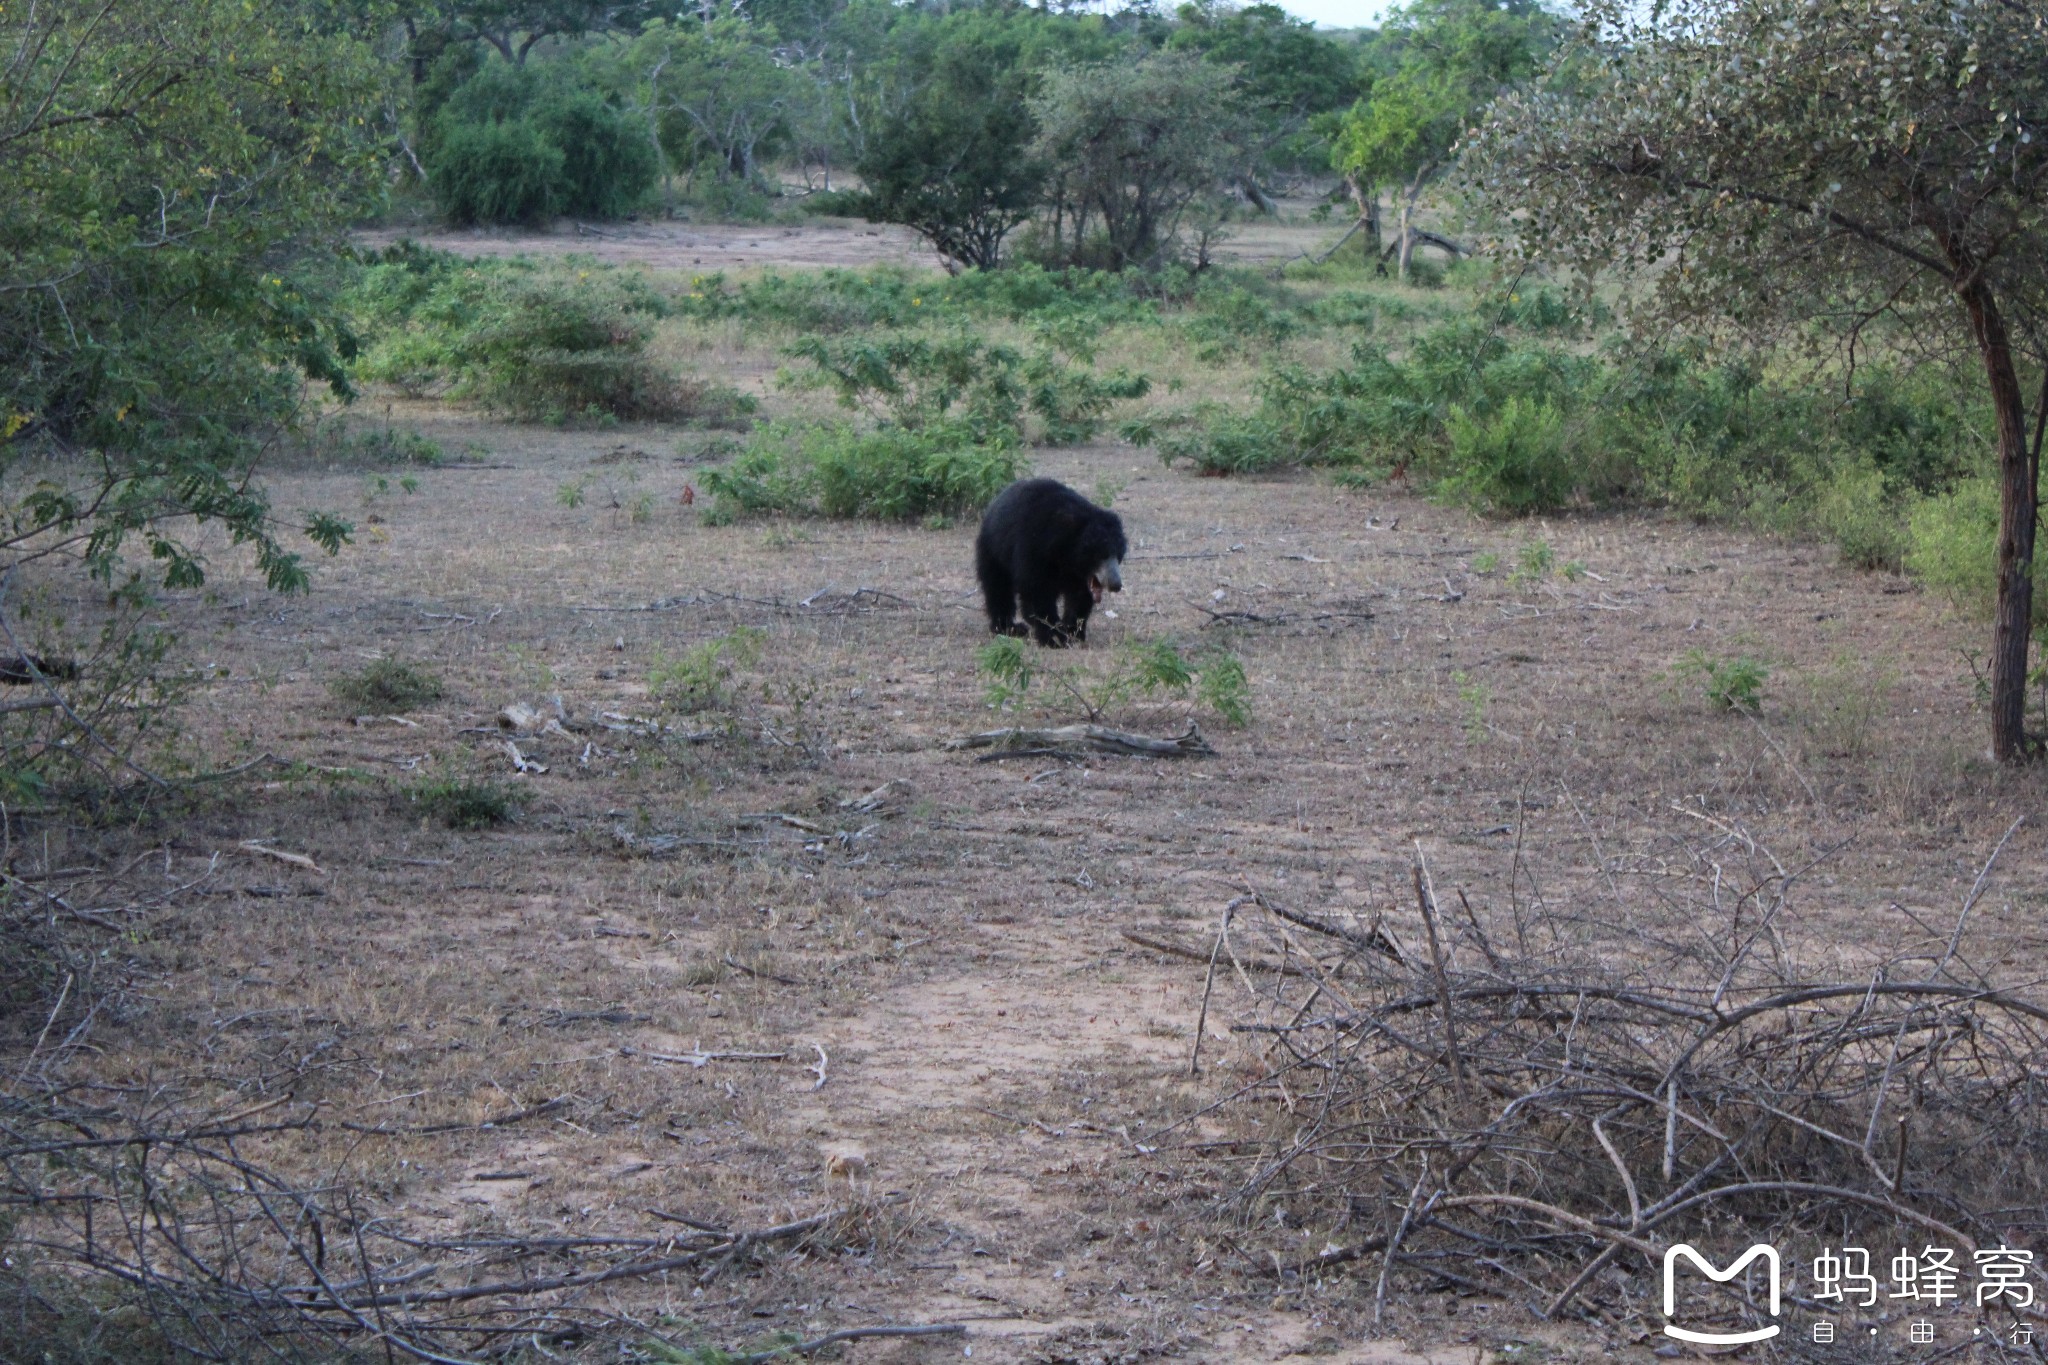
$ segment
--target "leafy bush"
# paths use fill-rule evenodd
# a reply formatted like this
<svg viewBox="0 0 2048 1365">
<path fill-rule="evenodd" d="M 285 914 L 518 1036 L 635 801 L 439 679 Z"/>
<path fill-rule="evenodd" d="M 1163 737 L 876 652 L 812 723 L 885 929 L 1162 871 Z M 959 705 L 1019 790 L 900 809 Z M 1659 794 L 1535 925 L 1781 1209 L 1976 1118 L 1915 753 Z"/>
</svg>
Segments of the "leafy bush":
<svg viewBox="0 0 2048 1365">
<path fill-rule="evenodd" d="M 938 422 L 963 425 L 979 444 L 1014 444 L 1021 441 L 1026 410 L 1039 418 L 1046 444 L 1073 444 L 1094 436 L 1113 402 L 1147 393 L 1150 380 L 1120 369 L 1105 377 L 1066 364 L 1050 349 L 1023 353 L 962 332 L 935 339 L 913 336 L 852 339 L 802 338 L 784 352 L 810 363 L 810 371 L 790 377 L 799 386 L 831 388 L 843 406 L 912 432 Z"/>
<path fill-rule="evenodd" d="M 1950 492 L 1918 501 L 1909 512 L 1905 565 L 1911 572 L 1965 613 L 1989 621 L 1995 602 L 2000 493 L 1995 476 L 1985 474 L 1960 482 Z M 2048 622 L 2048 597 L 2036 587 L 2032 617 L 2037 628 Z"/>
<path fill-rule="evenodd" d="M 1565 438 L 1562 416 L 1549 402 L 1513 396 L 1489 418 L 1477 418 L 1462 408 L 1452 408 L 1445 426 L 1448 441 L 1447 470 L 1438 487 L 1446 493 L 1489 510 L 1519 515 L 1559 508 L 1567 502 L 1577 483 L 1577 471 Z"/>
<path fill-rule="evenodd" d="M 442 131 L 431 169 L 433 188 L 442 214 L 458 226 L 476 223 L 532 225 L 546 222 L 563 209 L 562 185 L 566 156 L 536 125 L 525 122 L 454 123 Z"/>
<path fill-rule="evenodd" d="M 1752 713 L 1760 709 L 1762 688 L 1769 675 L 1769 669 L 1762 663 L 1746 656 L 1729 659 L 1715 659 L 1696 649 L 1687 653 L 1681 661 L 1679 671 L 1696 677 L 1701 681 L 1706 699 L 1718 709 Z"/>
<path fill-rule="evenodd" d="M 1193 311 L 1181 327 L 1194 344 L 1197 357 L 1211 363 L 1272 348 L 1297 334 L 1302 326 L 1294 310 L 1239 284 L 1198 290 Z"/>
<path fill-rule="evenodd" d="M 686 713 L 723 708 L 731 703 L 730 681 L 736 667 L 751 667 L 762 655 L 766 637 L 759 629 L 743 627 L 693 646 L 674 658 L 658 653 L 649 674 L 650 693 L 664 704 Z"/>
<path fill-rule="evenodd" d="M 411 791 L 411 800 L 429 816 L 452 829 L 473 830 L 492 828 L 510 822 L 523 802 L 523 794 L 493 781 L 442 776 L 421 783 Z"/>
<path fill-rule="evenodd" d="M 571 259 L 562 266 L 539 267 L 525 261 L 467 263 L 408 245 L 393 250 L 365 270 L 348 295 L 361 329 L 372 342 L 355 367 L 358 375 L 416 392 L 443 389 L 457 397 L 474 398 L 523 420 L 558 420 L 595 413 L 624 419 L 699 420 L 712 425 L 744 426 L 754 401 L 730 389 L 662 370 L 646 354 L 655 322 L 667 313 L 667 302 L 636 273 Z"/>
<path fill-rule="evenodd" d="M 642 133 L 592 89 L 577 85 L 573 66 L 521 66 L 487 61 L 450 94 L 434 115 L 423 148 L 433 190 L 443 214 L 454 223 L 536 223 L 560 213 L 602 218 L 619 218 L 639 206 L 660 174 L 657 157 Z"/>
<path fill-rule="evenodd" d="M 1172 641 L 1138 639 L 1121 646 L 1107 671 L 1070 664 L 1051 671 L 1052 680 L 1094 721 L 1142 697 L 1193 698 L 1216 713 L 1226 723 L 1238 728 L 1250 723 L 1249 686 L 1242 662 L 1229 650 L 1211 646 L 1190 653 Z M 988 680 L 985 697 L 992 708 L 1005 711 L 1021 706 L 1042 674 L 1041 655 L 1016 637 L 1001 637 L 977 650 L 977 668 Z"/>
<path fill-rule="evenodd" d="M 1202 404 L 1190 412 L 1145 423 L 1127 424 L 1123 433 L 1137 444 L 1155 446 L 1161 462 L 1170 465 L 1188 463 L 1200 474 L 1216 476 L 1265 472 L 1295 462 L 1298 452 L 1282 427 L 1261 415 L 1236 413 L 1215 404 Z"/>
<path fill-rule="evenodd" d="M 1025 470 L 1019 449 L 1011 442 L 985 443 L 976 429 L 963 423 L 940 421 L 915 429 L 888 427 L 863 433 L 846 424 L 777 424 L 763 429 L 731 466 L 706 471 L 701 482 L 713 499 L 706 518 L 717 524 L 748 515 L 774 514 L 901 521 L 927 520 L 975 513 Z"/>
<path fill-rule="evenodd" d="M 1885 477 L 1867 456 L 1845 461 L 1819 489 L 1814 510 L 1815 525 L 1838 546 L 1844 561 L 1857 567 L 1876 570 L 1895 570 L 1903 565 L 1909 537 L 1897 500 L 1888 494 Z"/>
<path fill-rule="evenodd" d="M 329 688 L 336 698 L 358 713 L 403 713 L 440 699 L 445 693 L 444 683 L 430 671 L 404 661 L 386 659 L 374 661 L 359 671 L 330 680 Z"/>
</svg>

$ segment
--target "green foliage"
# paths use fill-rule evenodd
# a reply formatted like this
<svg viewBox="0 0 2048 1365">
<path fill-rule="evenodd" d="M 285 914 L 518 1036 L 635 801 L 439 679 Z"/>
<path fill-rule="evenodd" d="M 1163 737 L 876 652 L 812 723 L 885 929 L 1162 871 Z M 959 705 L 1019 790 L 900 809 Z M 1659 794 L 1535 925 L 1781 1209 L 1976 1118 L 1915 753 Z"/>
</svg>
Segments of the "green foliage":
<svg viewBox="0 0 2048 1365">
<path fill-rule="evenodd" d="M 1003 441 L 984 442 L 975 427 L 943 420 L 916 428 L 890 427 L 864 432 L 845 424 L 773 424 L 758 432 L 740 457 L 726 467 L 705 471 L 701 484 L 713 499 L 705 518 L 714 523 L 763 514 L 914 521 L 973 514 L 1026 470 L 1016 445 Z"/>
<path fill-rule="evenodd" d="M 1040 128 L 1030 152 L 1049 166 L 1054 218 L 1052 251 L 1072 263 L 1097 262 L 1112 269 L 1157 268 L 1176 255 L 1182 220 L 1199 199 L 1211 195 L 1243 154 L 1252 132 L 1232 71 L 1183 53 L 1157 52 L 1115 63 L 1061 66 L 1048 72 L 1030 106 Z"/>
<path fill-rule="evenodd" d="M 670 171 L 688 170 L 694 182 L 701 182 L 698 201 L 727 211 L 757 209 L 761 195 L 772 189 L 763 173 L 763 159 L 782 147 L 792 132 L 792 115 L 809 93 L 805 74 L 784 59 L 773 24 L 744 21 L 734 11 L 704 22 L 695 15 L 652 20 L 632 42 L 601 52 L 598 60 L 610 69 L 612 85 L 626 94 L 631 104 L 651 116 Z"/>
<path fill-rule="evenodd" d="M 1237 413 L 1217 404 L 1201 404 L 1191 411 L 1145 424 L 1126 425 L 1123 433 L 1136 444 L 1154 445 L 1163 464 L 1186 463 L 1202 474 L 1213 476 L 1252 474 L 1270 471 L 1293 462 L 1296 452 L 1282 427 L 1262 415 Z"/>
<path fill-rule="evenodd" d="M 1291 338 L 1302 329 L 1296 302 L 1284 296 L 1276 300 L 1235 282 L 1198 288 L 1191 312 L 1181 327 L 1194 344 L 1197 357 L 1212 364 L 1242 355 L 1263 353 Z"/>
<path fill-rule="evenodd" d="M 1463 671 L 1455 671 L 1451 676 L 1460 702 L 1465 709 L 1464 728 L 1468 742 L 1475 744 L 1484 742 L 1488 734 L 1486 711 L 1490 698 L 1489 689 L 1482 683 L 1473 680 Z"/>
<path fill-rule="evenodd" d="M 169 13 L 147 0 L 115 0 L 112 4 L 15 6 L 0 12 L 0 40 L 12 56 L 0 77 L 0 106 L 9 109 L 0 146 L 0 466 L 8 476 L 0 504 L 5 566 L 59 554 L 107 584 L 140 570 L 127 556 L 139 540 L 151 576 L 172 587 L 195 587 L 205 576 L 191 528 L 211 523 L 252 550 L 272 588 L 303 589 L 308 575 L 252 474 L 263 446 L 298 418 L 309 378 L 349 392 L 344 364 L 356 341 L 337 315 L 320 259 L 349 222 L 377 202 L 379 72 L 370 49 L 321 29 L 297 9 L 195 0 Z M 346 524 L 308 513 L 299 529 L 330 554 L 348 537 Z"/>
<path fill-rule="evenodd" d="M 1844 561 L 1862 569 L 1897 570 L 1904 562 L 1908 538 L 1898 499 L 1892 494 L 1881 471 L 1869 456 L 1845 458 L 1817 491 L 1813 514 L 1816 527 L 1839 548 Z"/>
<path fill-rule="evenodd" d="M 1347 113 L 1324 124 L 1331 141 L 1331 164 L 1355 189 L 1373 195 L 1389 184 L 1402 188 L 1401 225 L 1407 228 L 1409 211 L 1422 188 L 1448 168 L 1461 135 L 1499 93 L 1531 75 L 1564 26 L 1556 14 L 1529 0 L 1419 0 L 1391 14 L 1367 54 L 1367 90 Z M 1402 278 L 1431 287 L 1442 280 L 1433 267 L 1411 259 L 1408 241 L 1399 250 Z"/>
<path fill-rule="evenodd" d="M 1023 51 L 1039 15 L 991 8 L 903 26 L 912 43 L 917 75 L 910 89 L 868 135 L 857 168 L 865 188 L 851 207 L 873 220 L 905 224 L 927 239 L 947 262 L 989 270 L 999 265 L 1004 237 L 1033 212 L 1046 171 L 1042 162 L 1026 150 L 1035 128 L 1026 100 L 1030 82 Z"/>
<path fill-rule="evenodd" d="M 1994 476 L 1982 475 L 1959 482 L 1949 492 L 1917 501 L 1910 509 L 1906 537 L 1905 567 L 1963 612 L 1976 619 L 1990 620 L 1996 598 L 1996 549 L 2000 512 L 2000 489 Z M 2036 629 L 2048 624 L 2048 595 L 2035 594 L 2031 615 Z"/>
<path fill-rule="evenodd" d="M 1149 379 L 1120 370 L 1104 377 L 1064 363 L 1049 349 L 1025 353 L 959 331 L 939 337 L 885 336 L 878 339 L 806 337 L 785 348 L 786 355 L 809 362 L 811 369 L 791 377 L 796 385 L 831 388 L 843 406 L 910 433 L 941 423 L 964 428 L 978 445 L 1010 445 L 1021 441 L 1026 410 L 1038 418 L 1046 444 L 1072 444 L 1092 438 L 1115 401 L 1141 396 L 1149 390 Z"/>
<path fill-rule="evenodd" d="M 373 661 L 363 669 L 330 680 L 329 688 L 335 697 L 356 713 L 390 714 L 407 712 L 440 699 L 446 694 L 444 684 L 432 671 L 394 658 Z"/>
<path fill-rule="evenodd" d="M 692 646 L 674 658 L 658 653 L 648 676 L 651 695 L 668 707 L 687 714 L 729 707 L 732 701 L 731 682 L 735 669 L 755 665 L 765 648 L 766 634 L 756 628 L 742 627 Z"/>
<path fill-rule="evenodd" d="M 1760 710 L 1762 689 L 1770 673 L 1765 664 L 1746 656 L 1718 660 L 1700 649 L 1688 651 L 1679 664 L 1679 673 L 1698 678 L 1709 703 L 1720 709 L 1753 714 Z"/>
<path fill-rule="evenodd" d="M 510 122 L 454 123 L 441 130 L 431 169 L 433 187 L 443 215 L 458 225 L 479 223 L 533 225 L 546 222 L 562 210 L 562 183 L 565 154 L 529 121 Z"/>
<path fill-rule="evenodd" d="M 655 321 L 667 313 L 667 302 L 636 273 L 576 260 L 545 266 L 526 261 L 462 262 L 444 254 L 407 246 L 393 249 L 364 271 L 347 296 L 369 344 L 355 372 L 415 393 L 439 390 L 482 402 L 522 420 L 553 420 L 601 414 L 620 419 L 695 420 L 711 425 L 745 425 L 754 401 L 732 390 L 665 371 L 646 354 Z"/>
<path fill-rule="evenodd" d="M 419 783 L 410 792 L 410 800 L 429 817 L 452 829 L 471 831 L 492 828 L 511 822 L 523 802 L 523 792 L 489 780 L 443 776 Z"/>
<path fill-rule="evenodd" d="M 1547 542 L 1537 540 L 1525 544 L 1518 553 L 1516 567 L 1510 572 L 1508 581 L 1512 584 L 1541 582 L 1549 576 L 1556 564 L 1555 552 Z"/>
<path fill-rule="evenodd" d="M 1240 729 L 1251 722 L 1249 683 L 1242 662 L 1232 653 L 1220 649 L 1208 652 L 1198 660 L 1196 676 L 1196 697 L 1229 725 Z"/>
<path fill-rule="evenodd" d="M 1004 636 L 991 640 L 976 652 L 977 669 L 989 679 L 985 692 L 986 703 L 996 711 L 1011 709 L 1023 701 L 1036 675 L 1035 652 L 1027 647 L 1024 641 L 1014 636 Z"/>
<path fill-rule="evenodd" d="M 2048 99 L 2048 29 L 2028 7 L 1906 0 L 1874 6 L 1839 0 L 1678 0 L 1645 8 L 1596 0 L 1556 65 L 1554 89 L 1502 99 L 1464 145 L 1470 180 L 1528 258 L 1544 258 L 1586 278 L 1618 267 L 1644 282 L 1644 319 L 1753 337 L 1769 329 L 1806 347 L 1859 357 L 1873 343 L 1977 357 L 1981 400 L 1997 410 L 1990 428 L 2010 503 L 2003 516 L 2032 528 L 2037 508 L 2019 355 L 2038 346 L 2031 319 L 2048 290 L 2048 142 L 2037 134 L 2034 111 Z M 1992 665 L 1993 750 L 2002 761 L 2029 753 L 2023 713 L 2031 590 L 2022 542 L 1996 572 L 1998 621 Z"/>
<path fill-rule="evenodd" d="M 1315 125 L 1317 116 L 1342 108 L 1355 94 L 1356 53 L 1348 46 L 1270 3 L 1237 8 L 1208 3 L 1181 5 L 1177 23 L 1167 40 L 1168 50 L 1197 52 L 1209 61 L 1235 69 L 1243 96 L 1260 129 L 1270 163 L 1289 171 L 1313 171 L 1327 166 L 1328 147 Z"/>
<path fill-rule="evenodd" d="M 1568 449 L 1562 415 L 1547 402 L 1511 395 L 1503 407 L 1488 417 L 1475 417 L 1459 406 L 1449 410 L 1445 427 L 1448 445 L 1440 489 L 1451 497 L 1497 513 L 1524 514 L 1561 508 L 1576 488 L 1578 471 Z"/>
<path fill-rule="evenodd" d="M 644 134 L 565 64 L 530 66 L 486 61 L 438 107 L 423 148 L 432 188 L 443 214 L 453 223 L 532 224 L 562 213 L 599 218 L 620 218 L 639 206 L 657 179 L 659 164 Z"/>
<path fill-rule="evenodd" d="M 1106 671 L 1072 663 L 1048 672 L 1040 664 L 1041 655 L 1016 637 L 999 637 L 978 649 L 977 668 L 988 680 L 984 698 L 994 710 L 1014 710 L 1022 706 L 1038 678 L 1048 677 L 1094 721 L 1141 698 L 1194 699 L 1232 727 L 1248 725 L 1251 718 L 1249 686 L 1241 660 L 1225 648 L 1207 647 L 1191 652 L 1167 640 L 1131 640 L 1118 649 Z"/>
</svg>

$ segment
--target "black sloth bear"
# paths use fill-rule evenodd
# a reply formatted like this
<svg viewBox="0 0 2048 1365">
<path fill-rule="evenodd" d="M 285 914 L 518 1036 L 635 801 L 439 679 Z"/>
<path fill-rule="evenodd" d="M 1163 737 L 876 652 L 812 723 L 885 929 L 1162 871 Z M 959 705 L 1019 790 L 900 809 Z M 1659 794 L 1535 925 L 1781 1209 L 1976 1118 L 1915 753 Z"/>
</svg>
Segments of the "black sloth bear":
<svg viewBox="0 0 2048 1365">
<path fill-rule="evenodd" d="M 1039 645 L 1059 648 L 1085 639 L 1087 619 L 1105 591 L 1121 592 L 1121 562 L 1128 550 L 1121 519 L 1055 480 L 1040 478 L 1016 482 L 997 497 L 984 514 L 976 545 L 976 568 L 993 633 L 1022 636 L 1027 628 Z M 1021 603 L 1022 624 L 1016 620 Z"/>
</svg>

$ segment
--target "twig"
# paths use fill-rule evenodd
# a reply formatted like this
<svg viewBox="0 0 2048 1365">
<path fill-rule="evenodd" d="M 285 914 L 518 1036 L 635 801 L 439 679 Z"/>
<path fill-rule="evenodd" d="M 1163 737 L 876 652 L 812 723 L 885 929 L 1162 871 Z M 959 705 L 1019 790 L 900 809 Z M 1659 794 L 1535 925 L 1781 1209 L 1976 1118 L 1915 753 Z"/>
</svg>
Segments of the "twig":
<svg viewBox="0 0 2048 1365">
<path fill-rule="evenodd" d="M 1426 860 L 1419 840 L 1415 843 L 1417 860 L 1412 869 L 1414 887 L 1423 918 L 1442 1010 L 1446 1052 L 1455 1088 L 1463 1099 L 1465 1092 L 1465 1073 L 1457 1042 L 1454 1007 L 1439 936 L 1434 898 L 1429 888 Z"/>
<path fill-rule="evenodd" d="M 1242 901 L 1242 897 L 1228 902 L 1222 913 L 1218 931 L 1208 959 L 1205 983 L 1191 1057 L 1189 1076 L 1199 1076 L 1199 1056 L 1206 1028 L 1206 1019 L 1215 978 L 1217 961 L 1234 912 Z"/>
<path fill-rule="evenodd" d="M 634 1057 L 657 1062 L 688 1065 L 694 1068 L 700 1068 L 712 1061 L 756 1062 L 779 1062 L 787 1059 L 787 1052 L 696 1052 L 689 1054 L 666 1054 L 628 1047 L 619 1048 L 619 1056 Z"/>
<path fill-rule="evenodd" d="M 722 956 L 722 963 L 731 969 L 748 976 L 792 987 L 801 987 L 809 984 L 803 981 L 760 970 L 746 965 L 736 959 L 728 952 Z"/>
</svg>

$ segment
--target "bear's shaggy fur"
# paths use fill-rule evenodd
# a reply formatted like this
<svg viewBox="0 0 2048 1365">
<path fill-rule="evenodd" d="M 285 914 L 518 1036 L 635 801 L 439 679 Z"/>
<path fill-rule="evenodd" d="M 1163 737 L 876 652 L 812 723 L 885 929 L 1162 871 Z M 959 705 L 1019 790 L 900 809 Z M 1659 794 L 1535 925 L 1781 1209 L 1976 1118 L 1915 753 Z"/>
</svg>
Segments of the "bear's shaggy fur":
<svg viewBox="0 0 2048 1365">
<path fill-rule="evenodd" d="M 1128 550 L 1121 519 L 1055 480 L 1039 478 L 1016 482 L 999 495 L 985 511 L 976 545 L 976 571 L 982 588 L 992 632 L 1003 636 L 1029 633 L 1041 646 L 1060 647 L 1085 640 L 1088 616 L 1105 591 L 1121 592 L 1121 563 Z"/>
</svg>

